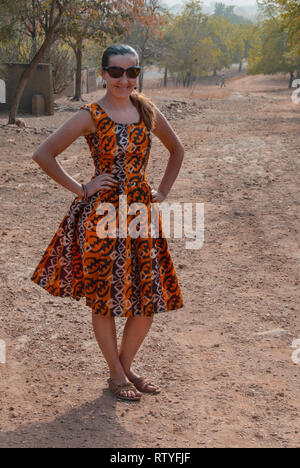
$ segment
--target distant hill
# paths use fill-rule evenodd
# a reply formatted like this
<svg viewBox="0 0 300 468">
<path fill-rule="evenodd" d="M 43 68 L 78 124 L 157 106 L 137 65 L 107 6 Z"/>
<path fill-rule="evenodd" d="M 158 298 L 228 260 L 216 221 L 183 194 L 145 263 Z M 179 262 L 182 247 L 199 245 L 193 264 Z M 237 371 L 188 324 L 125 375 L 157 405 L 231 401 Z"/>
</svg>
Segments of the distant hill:
<svg viewBox="0 0 300 468">
<path fill-rule="evenodd" d="M 178 0 L 162 0 L 161 3 L 162 5 L 166 7 L 174 13 L 174 14 L 179 13 L 183 10 L 184 5 L 182 4 L 185 2 Z"/>
<path fill-rule="evenodd" d="M 234 11 L 238 15 L 243 16 L 250 19 L 255 19 L 255 18 L 258 13 L 258 9 L 257 5 L 253 5 L 249 4 L 250 5 L 247 5 L 239 7 L 237 6 Z"/>
<path fill-rule="evenodd" d="M 245 5 L 239 6 L 240 2 L 239 0 L 222 0 L 218 1 L 212 0 L 204 0 L 202 2 L 203 8 L 203 12 L 207 14 L 212 14 L 214 11 L 214 7 L 215 3 L 223 3 L 227 5 L 236 5 L 234 12 L 238 15 L 251 19 L 255 19 L 258 12 L 258 8 L 255 0 L 249 0 Z M 183 10 L 184 6 L 184 0 L 162 0 L 162 5 L 169 8 L 173 13 L 179 13 Z"/>
</svg>

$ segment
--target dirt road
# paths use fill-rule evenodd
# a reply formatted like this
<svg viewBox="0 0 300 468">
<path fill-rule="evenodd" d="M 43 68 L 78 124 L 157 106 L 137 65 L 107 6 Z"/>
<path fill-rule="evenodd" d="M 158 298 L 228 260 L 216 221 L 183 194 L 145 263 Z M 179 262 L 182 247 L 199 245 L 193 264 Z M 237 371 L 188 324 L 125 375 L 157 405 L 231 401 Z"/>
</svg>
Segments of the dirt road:
<svg viewBox="0 0 300 468">
<path fill-rule="evenodd" d="M 229 80 L 225 89 L 209 86 L 192 90 L 146 90 L 168 118 L 184 144 L 186 152 L 182 169 L 168 197 L 168 201 L 204 203 L 205 222 L 204 243 L 202 249 L 186 250 L 186 239 L 169 239 L 173 260 L 181 282 L 185 303 L 184 309 L 156 316 L 151 329 L 136 357 L 134 370 L 155 380 L 164 390 L 157 396 L 145 395 L 140 403 L 115 401 L 106 387 L 107 368 L 93 335 L 90 310 L 83 301 L 53 297 L 30 281 L 31 274 L 75 196 L 58 185 L 39 169 L 31 157 L 35 148 L 52 131 L 73 114 L 62 106 L 80 106 L 59 98 L 56 115 L 39 117 L 24 116 L 28 129 L 0 127 L 1 186 L 0 339 L 5 340 L 7 351 L 6 364 L 0 364 L 0 447 L 299 447 L 299 365 L 292 361 L 292 341 L 300 338 L 299 308 L 300 296 L 300 217 L 299 213 L 300 133 L 300 106 L 292 103 L 286 79 L 278 75 L 272 77 L 250 76 Z M 83 136 L 59 156 L 60 163 L 78 182 L 88 181 L 93 174 L 93 165 Z M 168 157 L 167 151 L 155 136 L 147 175 L 155 188 L 159 185 Z M 84 96 L 89 103 L 100 98 L 101 92 Z M 116 319 L 119 338 L 126 319 Z M 6 124 L 7 116 L 1 113 L 0 124 Z"/>
</svg>

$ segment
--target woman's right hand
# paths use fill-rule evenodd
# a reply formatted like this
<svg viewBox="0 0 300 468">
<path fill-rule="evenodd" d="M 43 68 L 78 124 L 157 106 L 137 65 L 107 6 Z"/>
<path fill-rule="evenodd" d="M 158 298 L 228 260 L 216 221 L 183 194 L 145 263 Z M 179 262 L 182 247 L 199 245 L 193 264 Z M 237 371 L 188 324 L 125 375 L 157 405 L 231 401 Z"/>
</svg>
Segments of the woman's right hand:
<svg viewBox="0 0 300 468">
<path fill-rule="evenodd" d="M 110 190 L 111 189 L 118 183 L 114 173 L 103 173 L 93 178 L 86 184 L 87 188 L 87 196 L 89 197 L 91 196 L 98 191 Z"/>
</svg>

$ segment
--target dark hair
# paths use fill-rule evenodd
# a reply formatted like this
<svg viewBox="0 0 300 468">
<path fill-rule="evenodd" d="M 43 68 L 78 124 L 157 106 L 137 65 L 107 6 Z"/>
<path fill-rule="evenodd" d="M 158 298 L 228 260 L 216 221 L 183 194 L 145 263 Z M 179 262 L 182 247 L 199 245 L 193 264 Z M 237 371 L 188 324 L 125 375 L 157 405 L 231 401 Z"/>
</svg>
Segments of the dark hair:
<svg viewBox="0 0 300 468">
<path fill-rule="evenodd" d="M 146 96 L 142 93 L 135 91 L 134 90 L 130 96 L 132 102 L 137 109 L 146 126 L 151 130 L 153 129 L 155 125 L 156 115 L 154 103 Z M 102 68 L 109 66 L 109 58 L 114 55 L 123 55 L 130 54 L 136 57 L 137 65 L 139 65 L 139 58 L 138 54 L 134 48 L 127 44 L 117 44 L 107 48 L 104 52 L 102 58 Z"/>
</svg>

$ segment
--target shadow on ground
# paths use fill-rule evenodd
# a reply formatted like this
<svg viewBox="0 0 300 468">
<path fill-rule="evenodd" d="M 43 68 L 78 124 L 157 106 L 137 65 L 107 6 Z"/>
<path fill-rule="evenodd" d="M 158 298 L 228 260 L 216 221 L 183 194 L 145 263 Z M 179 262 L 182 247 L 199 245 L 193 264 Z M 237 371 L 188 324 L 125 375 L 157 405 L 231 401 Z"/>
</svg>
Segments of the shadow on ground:
<svg viewBox="0 0 300 468">
<path fill-rule="evenodd" d="M 64 414 L 49 422 L 34 424 L 24 424 L 15 430 L 0 433 L 0 448 L 55 448 L 98 448 L 131 447 L 135 437 L 134 434 L 129 433 L 118 421 L 115 412 L 115 408 L 108 389 L 104 389 L 102 395 L 97 399 L 87 403 Z M 124 402 L 124 414 L 132 408 L 132 405 L 141 404 L 138 402 L 129 402 Z"/>
</svg>

